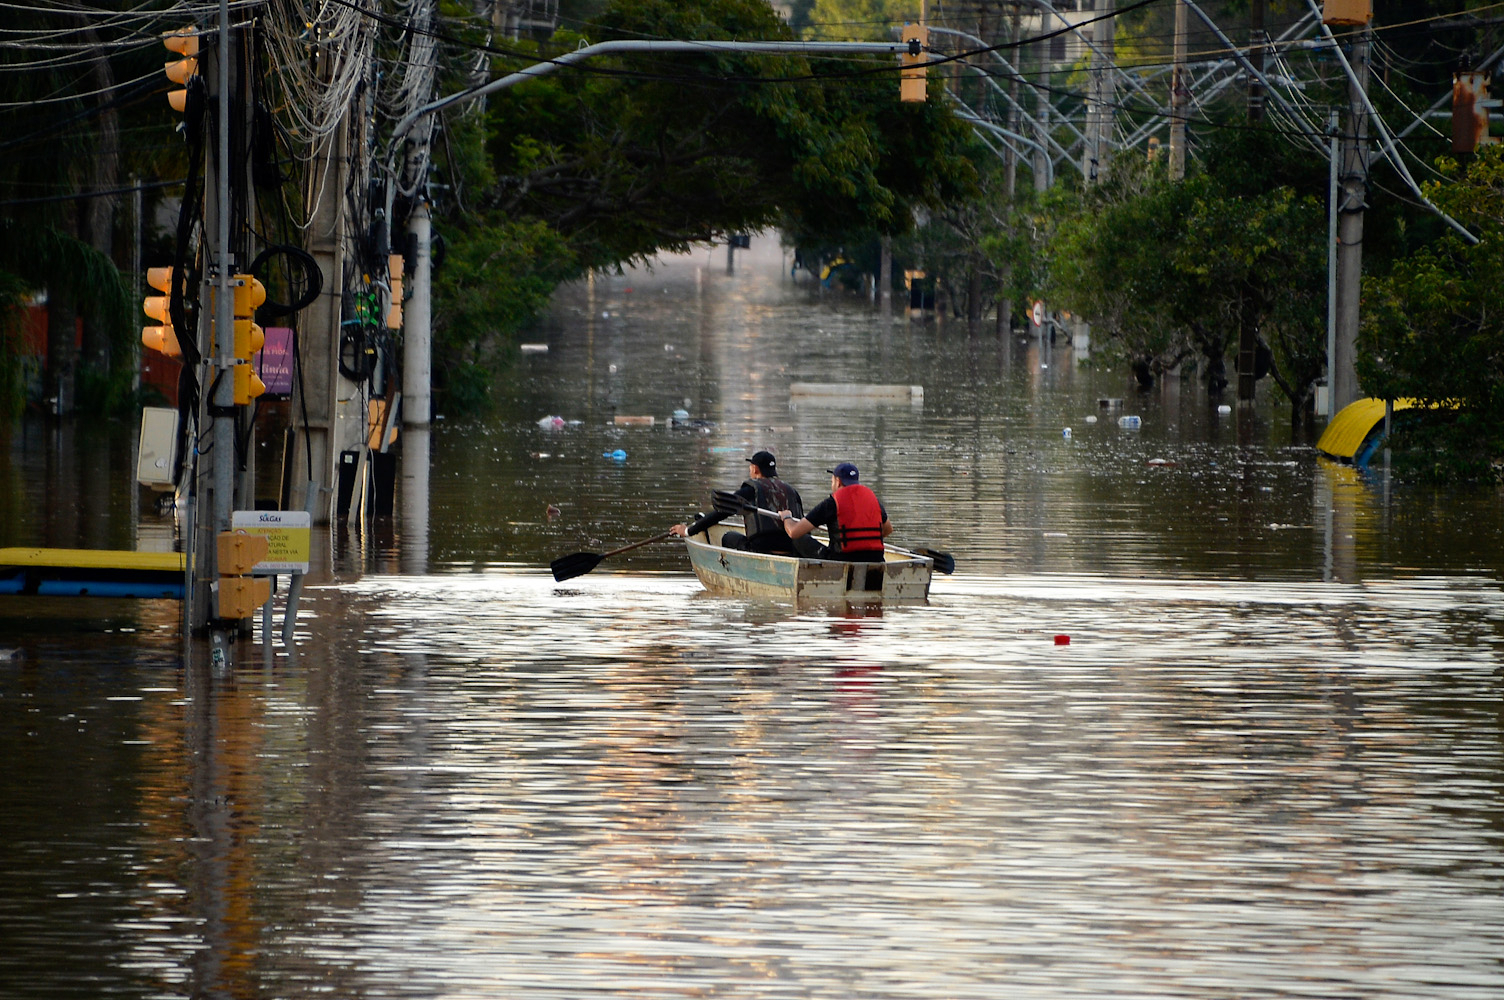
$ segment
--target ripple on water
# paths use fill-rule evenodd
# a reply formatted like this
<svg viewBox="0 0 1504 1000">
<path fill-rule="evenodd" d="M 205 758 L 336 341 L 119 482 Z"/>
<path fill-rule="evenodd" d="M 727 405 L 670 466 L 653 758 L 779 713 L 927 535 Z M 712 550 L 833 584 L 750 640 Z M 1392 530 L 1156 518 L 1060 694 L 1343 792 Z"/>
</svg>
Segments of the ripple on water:
<svg viewBox="0 0 1504 1000">
<path fill-rule="evenodd" d="M 1504 599 L 1495 586 L 1466 579 L 1429 578 L 1369 585 L 1120 580 L 1100 577 L 946 578 L 929 604 L 862 616 L 706 597 L 690 577 L 595 574 L 562 587 L 539 573 L 486 573 L 450 577 L 366 579 L 376 658 L 399 657 L 411 682 L 381 689 L 372 710 L 411 719 L 368 747 L 391 802 L 368 817 L 369 884 L 346 935 L 313 942 L 328 958 L 360 964 L 380 992 L 541 996 L 637 993 L 757 996 L 1486 997 L 1504 990 L 1496 640 Z"/>
</svg>

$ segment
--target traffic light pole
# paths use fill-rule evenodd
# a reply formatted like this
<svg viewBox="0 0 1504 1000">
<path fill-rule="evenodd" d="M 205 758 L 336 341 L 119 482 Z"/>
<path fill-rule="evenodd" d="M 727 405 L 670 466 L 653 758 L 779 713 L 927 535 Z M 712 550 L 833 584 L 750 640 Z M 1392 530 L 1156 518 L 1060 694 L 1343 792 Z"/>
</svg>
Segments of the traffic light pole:
<svg viewBox="0 0 1504 1000">
<path fill-rule="evenodd" d="M 217 140 L 206 166 L 215 184 L 206 186 L 206 230 L 212 222 L 215 242 L 203 286 L 203 297 L 214 301 L 214 313 L 202 312 L 197 337 L 208 368 L 207 398 L 201 406 L 208 432 L 198 453 L 209 455 L 209 471 L 195 461 L 194 472 L 191 583 L 188 599 L 189 627 L 196 631 L 214 625 L 213 586 L 218 577 L 216 536 L 229 527 L 233 505 L 236 424 L 233 403 L 233 338 L 227 335 L 234 323 L 229 281 L 234 269 L 229 250 L 230 242 L 230 27 L 228 0 L 220 0 L 217 56 L 211 98 L 216 102 Z M 213 653 L 217 666 L 223 665 L 227 635 L 222 629 L 212 627 Z"/>
</svg>

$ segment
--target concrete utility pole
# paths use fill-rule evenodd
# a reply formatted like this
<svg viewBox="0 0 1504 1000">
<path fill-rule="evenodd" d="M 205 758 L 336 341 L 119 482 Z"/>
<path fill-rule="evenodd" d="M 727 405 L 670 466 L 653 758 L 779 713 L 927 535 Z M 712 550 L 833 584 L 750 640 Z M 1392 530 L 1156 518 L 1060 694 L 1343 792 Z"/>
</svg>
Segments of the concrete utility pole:
<svg viewBox="0 0 1504 1000">
<path fill-rule="evenodd" d="M 426 428 L 431 424 L 432 374 L 431 283 L 432 261 L 431 216 L 426 190 L 433 124 L 432 115 L 416 118 L 407 138 L 409 152 L 401 179 L 401 192 L 411 199 L 412 207 L 408 215 L 407 230 L 414 259 L 411 280 L 412 299 L 403 312 L 403 384 L 402 421 L 404 428 Z M 435 0 L 425 0 L 413 9 L 414 33 L 410 46 L 405 91 L 407 116 L 430 102 L 437 71 L 437 52 L 430 27 L 436 16 Z"/>
<path fill-rule="evenodd" d="M 1249 123 L 1257 123 L 1263 118 L 1264 104 L 1262 84 L 1265 52 L 1264 17 L 1264 0 L 1252 0 L 1250 10 L 1250 46 L 1249 59 L 1256 72 L 1249 74 L 1247 111 Z M 1240 403 L 1252 403 L 1256 398 L 1256 370 L 1258 351 L 1258 330 L 1249 316 L 1240 317 L 1240 332 L 1237 359 L 1237 398 Z"/>
<path fill-rule="evenodd" d="M 1371 29 L 1366 25 L 1352 35 L 1348 58 L 1352 70 L 1341 152 L 1337 278 L 1335 350 L 1329 373 L 1330 411 L 1333 415 L 1360 397 L 1355 365 L 1356 343 L 1359 329 L 1363 231 L 1368 167 L 1368 117 L 1366 91 L 1368 79 Z"/>
<path fill-rule="evenodd" d="M 1265 26 L 1265 0 L 1250 0 L 1250 61 L 1256 71 L 1250 74 L 1248 82 L 1248 117 L 1250 122 L 1258 122 L 1263 120 L 1264 110 L 1263 74 L 1265 65 L 1266 47 L 1269 41 Z"/>
<path fill-rule="evenodd" d="M 1093 32 L 1096 51 L 1092 53 L 1091 96 L 1087 106 L 1086 133 L 1087 140 L 1083 153 L 1082 172 L 1087 183 L 1094 183 L 1109 165 L 1115 130 L 1115 43 L 1114 0 L 1096 0 L 1095 11 L 1108 15 L 1095 23 Z"/>
<path fill-rule="evenodd" d="M 1174 16 L 1173 66 L 1171 80 L 1170 104 L 1171 108 L 1169 156 L 1168 171 L 1172 181 L 1184 178 L 1186 151 L 1186 117 L 1188 113 L 1190 96 L 1186 73 L 1188 10 L 1185 0 L 1176 0 Z"/>
<path fill-rule="evenodd" d="M 1013 300 L 1008 291 L 1013 278 L 1013 262 L 1009 260 L 1002 264 L 1000 278 L 1002 288 L 997 307 L 997 332 L 999 336 L 1007 336 L 1011 334 Z M 1013 142 L 1004 144 L 1005 156 L 1005 202 L 1011 207 L 1016 200 L 1018 156 Z M 1022 124 L 1018 101 L 1019 73 L 1014 73 L 1010 75 L 1008 89 L 1009 103 L 1006 121 L 1008 130 L 1017 135 Z M 1021 24 L 1022 4 L 1014 4 L 1010 23 L 1009 40 L 1020 47 L 1017 57 L 1020 68 L 1025 64 L 1021 44 Z"/>
<path fill-rule="evenodd" d="M 369 118 L 365 108 L 370 88 L 362 88 L 359 103 L 345 110 L 344 117 L 310 158 L 303 203 L 309 207 L 308 250 L 322 272 L 322 294 L 303 314 L 300 335 L 303 361 L 302 376 L 295 385 L 292 412 L 300 417 L 307 412 L 306 428 L 294 435 L 291 459 L 284 468 L 288 487 L 287 509 L 311 511 L 315 524 L 326 524 L 347 512 L 335 509 L 340 491 L 334 489 L 342 480 L 348 485 L 361 471 L 365 437 L 364 386 L 346 377 L 340 370 L 343 300 L 348 264 L 346 248 L 354 243 L 352 223 L 345 210 L 347 191 L 364 189 L 363 177 L 354 176 L 353 151 L 366 149 L 362 133 Z M 328 38 L 314 49 L 319 71 L 328 82 L 336 68 L 333 49 L 344 41 Z"/>
</svg>

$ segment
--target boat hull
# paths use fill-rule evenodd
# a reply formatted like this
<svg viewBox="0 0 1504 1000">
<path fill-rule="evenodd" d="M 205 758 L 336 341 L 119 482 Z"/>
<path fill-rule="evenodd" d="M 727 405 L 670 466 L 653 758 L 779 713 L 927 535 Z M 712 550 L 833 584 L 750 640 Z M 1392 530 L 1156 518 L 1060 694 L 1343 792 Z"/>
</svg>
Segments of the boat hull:
<svg viewBox="0 0 1504 1000">
<path fill-rule="evenodd" d="M 687 540 L 687 547 L 696 576 L 709 592 L 727 596 L 774 599 L 802 603 L 889 603 L 922 602 L 927 600 L 934 562 L 927 557 L 892 546 L 887 546 L 883 563 L 810 559 L 726 549 L 717 544 L 726 526 L 718 525 Z"/>
</svg>

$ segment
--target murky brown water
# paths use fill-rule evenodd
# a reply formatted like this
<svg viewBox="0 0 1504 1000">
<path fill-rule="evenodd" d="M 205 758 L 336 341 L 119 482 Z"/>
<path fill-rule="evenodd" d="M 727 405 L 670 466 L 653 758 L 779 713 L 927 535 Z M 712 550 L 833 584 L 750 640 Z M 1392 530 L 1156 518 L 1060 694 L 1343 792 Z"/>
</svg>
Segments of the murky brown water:
<svg viewBox="0 0 1504 1000">
<path fill-rule="evenodd" d="M 767 243 L 731 278 L 721 250 L 562 294 L 546 353 L 521 356 L 496 419 L 434 430 L 429 493 L 392 526 L 336 533 L 303 606 L 296 652 L 244 643 L 218 675 L 179 638 L 173 604 L 0 600 L 0 867 L 0 995 L 22 997 L 1187 997 L 1493 998 L 1504 993 L 1504 733 L 1499 495 L 1400 490 L 1321 464 L 1271 408 L 1223 416 L 1189 383 L 1137 397 L 1120 376 L 1077 369 L 1066 346 L 966 338 L 963 328 L 881 323 L 866 307 L 791 285 Z M 651 545 L 560 586 L 546 572 L 550 558 L 657 534 L 715 487 L 739 481 L 748 449 L 764 445 L 813 500 L 832 460 L 858 461 L 907 541 L 952 551 L 959 572 L 936 581 L 930 604 L 865 615 L 706 597 L 672 544 Z M 0 544 L 170 545 L 172 522 L 132 506 L 128 428 L 54 431 L 27 424 L 0 454 Z M 923 384 L 923 406 L 788 406 L 793 380 Z M 715 426 L 705 433 L 662 426 L 679 406 Z M 608 428 L 616 414 L 658 416 L 655 428 Z M 554 413 L 581 424 L 545 432 L 535 421 Z M 1119 413 L 1141 414 L 1142 430 L 1119 429 Z"/>
</svg>

